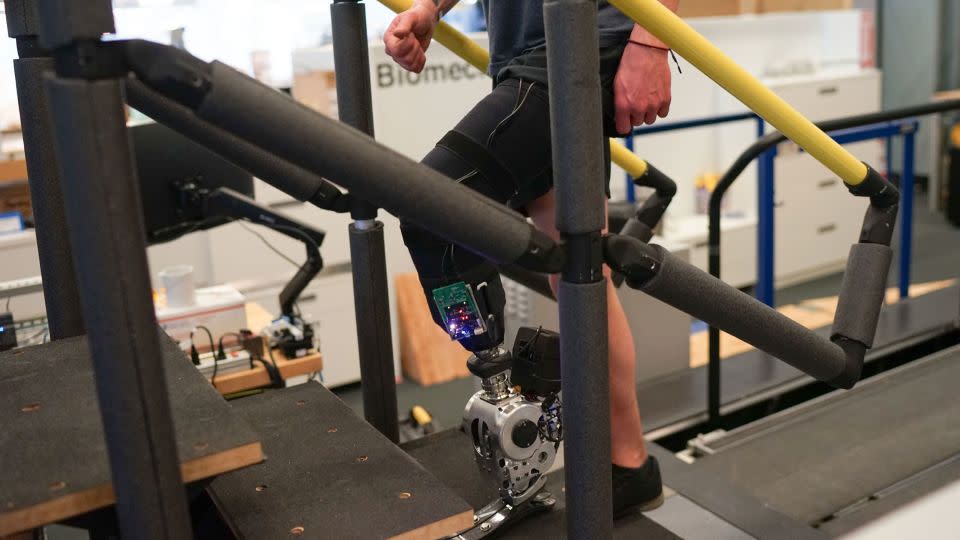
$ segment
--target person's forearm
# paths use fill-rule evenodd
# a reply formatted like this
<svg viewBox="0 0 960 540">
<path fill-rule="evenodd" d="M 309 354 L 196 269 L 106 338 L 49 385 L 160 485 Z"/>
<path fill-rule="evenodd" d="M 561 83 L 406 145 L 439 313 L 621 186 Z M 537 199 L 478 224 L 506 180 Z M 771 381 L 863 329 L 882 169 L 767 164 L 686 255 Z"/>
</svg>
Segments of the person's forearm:
<svg viewBox="0 0 960 540">
<path fill-rule="evenodd" d="M 439 20 L 455 6 L 460 0 L 416 0 L 416 3 L 425 6 L 432 10 L 436 10 L 436 20 Z"/>
<path fill-rule="evenodd" d="M 666 49 L 670 47 L 667 45 L 644 28 L 639 25 L 634 25 L 630 38 L 631 41 L 637 43 L 657 48 Z M 659 0 L 659 2 L 672 11 L 676 12 L 679 6 L 680 0 Z"/>
</svg>

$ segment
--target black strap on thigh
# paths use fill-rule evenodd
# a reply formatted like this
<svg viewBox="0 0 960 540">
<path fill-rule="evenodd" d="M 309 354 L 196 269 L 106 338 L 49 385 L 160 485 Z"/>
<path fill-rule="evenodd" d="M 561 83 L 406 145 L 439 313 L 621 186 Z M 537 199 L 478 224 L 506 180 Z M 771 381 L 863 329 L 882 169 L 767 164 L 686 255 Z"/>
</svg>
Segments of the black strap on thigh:
<svg viewBox="0 0 960 540">
<path fill-rule="evenodd" d="M 511 198 L 516 192 L 518 183 L 514 176 L 493 154 L 489 149 L 457 131 L 451 130 L 438 142 L 437 146 L 443 147 L 457 155 L 477 170 L 479 174 L 486 179 L 486 185 L 479 187 L 473 182 L 463 182 L 474 189 L 502 203 Z"/>
</svg>

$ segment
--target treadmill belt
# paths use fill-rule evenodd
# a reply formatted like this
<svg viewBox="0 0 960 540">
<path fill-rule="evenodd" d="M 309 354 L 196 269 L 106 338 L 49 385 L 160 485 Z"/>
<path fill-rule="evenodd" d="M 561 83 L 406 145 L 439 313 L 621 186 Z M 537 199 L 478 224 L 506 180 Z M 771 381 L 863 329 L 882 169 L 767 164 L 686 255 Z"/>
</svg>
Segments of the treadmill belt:
<svg viewBox="0 0 960 540">
<path fill-rule="evenodd" d="M 717 453 L 698 460 L 694 466 L 707 473 L 718 474 L 739 485 L 775 509 L 802 521 L 813 524 L 883 489 L 960 453 L 960 347 L 954 347 L 868 380 L 851 391 L 840 391 L 736 430 L 712 446 Z"/>
</svg>

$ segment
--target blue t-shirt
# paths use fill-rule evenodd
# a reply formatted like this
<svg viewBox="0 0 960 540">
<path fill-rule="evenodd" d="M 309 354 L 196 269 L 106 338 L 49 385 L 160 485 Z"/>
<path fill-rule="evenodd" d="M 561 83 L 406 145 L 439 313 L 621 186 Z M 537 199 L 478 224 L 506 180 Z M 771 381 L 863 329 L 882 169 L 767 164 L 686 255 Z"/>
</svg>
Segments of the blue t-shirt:
<svg viewBox="0 0 960 540">
<path fill-rule="evenodd" d="M 481 0 L 487 21 L 491 60 L 489 68 L 490 75 L 495 76 L 512 60 L 521 54 L 544 47 L 545 41 L 542 0 Z M 598 7 L 599 46 L 603 48 L 623 44 L 628 38 L 633 26 L 633 22 L 605 0 L 599 0 Z"/>
</svg>

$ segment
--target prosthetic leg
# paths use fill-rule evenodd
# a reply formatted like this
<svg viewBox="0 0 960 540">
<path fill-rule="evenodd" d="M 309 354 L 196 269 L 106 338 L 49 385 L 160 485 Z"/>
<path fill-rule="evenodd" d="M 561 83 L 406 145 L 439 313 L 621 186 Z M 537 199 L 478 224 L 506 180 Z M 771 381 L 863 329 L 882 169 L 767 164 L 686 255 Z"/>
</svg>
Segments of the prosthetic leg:
<svg viewBox="0 0 960 540">
<path fill-rule="evenodd" d="M 521 328 L 511 352 L 501 347 L 503 308 L 494 313 L 486 311 L 488 287 L 499 286 L 498 279 L 495 285 L 486 282 L 477 287 L 477 295 L 472 286 L 462 282 L 433 290 L 433 300 L 448 333 L 467 347 L 481 345 L 468 360 L 468 370 L 480 379 L 481 389 L 468 400 L 463 417 L 463 429 L 471 438 L 477 464 L 499 491 L 499 497 L 478 511 L 472 527 L 454 538 L 467 539 L 482 538 L 531 514 L 551 509 L 557 500 L 544 489 L 547 472 L 553 464 L 563 436 L 560 391 L 560 354 L 558 334 L 540 329 Z"/>
<path fill-rule="evenodd" d="M 559 335 L 541 329 L 521 328 L 511 353 L 499 348 L 491 355 L 475 354 L 467 361 L 471 372 L 481 378 L 482 389 L 469 399 L 464 412 L 463 428 L 471 437 L 478 466 L 499 488 L 500 497 L 477 512 L 475 527 L 461 534 L 459 538 L 480 538 L 527 515 L 552 508 L 556 501 L 544 488 L 547 472 L 555 460 L 563 436 L 560 390 Z"/>
<path fill-rule="evenodd" d="M 478 466 L 498 488 L 500 497 L 477 512 L 474 527 L 460 534 L 459 538 L 481 538 L 534 512 L 549 510 L 557 501 L 544 489 L 545 475 L 555 460 L 563 434 L 560 396 L 560 346 L 558 333 L 523 327 L 518 333 L 512 351 L 503 347 L 505 295 L 497 269 L 486 260 L 417 228 L 404 226 L 404 237 L 420 276 L 434 320 L 465 348 L 473 353 L 468 362 L 468 370 L 480 379 L 481 390 L 471 397 L 464 410 L 463 431 L 471 436 Z M 624 236 L 648 241 L 676 191 L 675 183 L 649 164 L 643 174 L 634 180 L 637 185 L 654 188 L 655 192 L 640 206 L 621 232 Z M 472 182 L 476 178 L 466 178 L 465 184 L 490 196 L 490 182 Z M 443 169 L 451 177 L 467 173 L 458 169 Z M 614 273 L 615 285 L 623 280 L 623 274 Z M 541 288 L 550 291 L 545 281 Z"/>
</svg>

